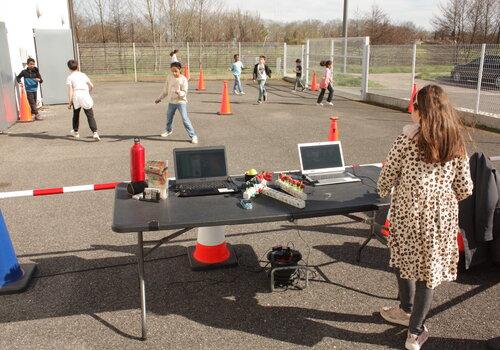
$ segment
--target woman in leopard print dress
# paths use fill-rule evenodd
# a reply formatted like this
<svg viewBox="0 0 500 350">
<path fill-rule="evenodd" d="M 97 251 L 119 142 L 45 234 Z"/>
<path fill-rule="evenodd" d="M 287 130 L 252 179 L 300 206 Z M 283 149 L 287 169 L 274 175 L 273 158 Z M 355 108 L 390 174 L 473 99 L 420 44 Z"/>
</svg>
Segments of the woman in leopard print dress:
<svg viewBox="0 0 500 350">
<path fill-rule="evenodd" d="M 415 123 L 406 127 L 394 143 L 383 168 L 378 183 L 379 194 L 383 197 L 388 196 L 393 189 L 390 214 L 390 234 L 388 243 L 390 250 L 390 265 L 397 268 L 397 273 L 400 301 L 400 307 L 383 307 L 380 315 L 390 322 L 401 324 L 409 327 L 406 344 L 407 349 L 418 350 L 428 337 L 428 332 L 423 323 L 430 308 L 434 288 L 444 281 L 456 280 L 459 255 L 456 237 L 458 232 L 458 201 L 463 200 L 472 193 L 472 181 L 470 177 L 469 164 L 461 131 L 460 121 L 442 88 L 430 84 L 419 91 L 412 118 Z"/>
</svg>

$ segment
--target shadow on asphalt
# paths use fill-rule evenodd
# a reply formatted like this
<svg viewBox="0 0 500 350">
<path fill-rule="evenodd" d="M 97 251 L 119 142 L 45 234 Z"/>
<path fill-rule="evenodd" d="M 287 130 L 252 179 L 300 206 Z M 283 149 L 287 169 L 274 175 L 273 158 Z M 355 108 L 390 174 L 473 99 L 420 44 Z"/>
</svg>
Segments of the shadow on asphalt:
<svg viewBox="0 0 500 350">
<path fill-rule="evenodd" d="M 239 268 L 194 272 L 190 270 L 185 247 L 178 245 L 163 246 L 156 251 L 146 264 L 146 286 L 148 311 L 160 315 L 176 314 L 208 327 L 240 331 L 301 346 L 315 346 L 325 337 L 359 343 L 398 347 L 404 342 L 406 331 L 404 327 L 394 326 L 382 332 L 361 332 L 345 329 L 344 323 L 383 324 L 378 314 L 361 315 L 290 306 L 268 306 L 259 304 L 256 296 L 260 293 L 270 293 L 269 281 L 251 245 L 233 245 L 239 260 Z M 137 316 L 136 334 L 130 334 L 113 324 L 112 315 L 106 320 L 97 314 L 102 313 L 140 308 L 135 256 L 136 246 L 93 245 L 90 250 L 101 250 L 128 255 L 87 260 L 73 255 L 66 255 L 43 258 L 31 258 L 40 267 L 34 285 L 25 293 L 6 297 L 6 302 L 0 305 L 0 322 L 5 323 L 86 314 L 118 335 L 134 340 L 139 338 L 140 321 Z M 316 266 L 321 278 L 315 278 L 312 283 L 329 283 L 361 294 L 381 298 L 362 291 L 337 284 L 322 272 L 321 267 L 339 261 L 354 263 L 356 244 L 348 243 L 341 246 L 319 246 L 315 248 L 333 256 L 336 261 Z M 496 284 L 499 278 L 493 271 L 463 277 L 481 285 L 431 310 L 431 317 L 476 295 Z M 476 340 L 431 337 L 426 345 L 426 349 L 481 349 L 484 343 Z M 376 269 L 382 269 L 381 255 L 387 258 L 387 249 L 369 246 L 364 254 L 367 261 L 363 266 Z M 166 331 L 175 326 L 167 322 L 164 326 Z M 287 293 L 302 293 L 290 289 Z M 337 303 L 344 303 L 349 301 L 340 299 Z M 332 300 L 339 297 L 332 293 Z"/>
<path fill-rule="evenodd" d="M 97 142 L 90 136 L 84 138 L 82 137 L 75 139 L 74 137 L 65 135 L 52 135 L 45 132 L 41 132 L 39 133 L 12 133 L 8 134 L 9 137 L 28 138 L 50 140 L 63 140 L 71 142 L 86 142 L 95 143 Z M 109 140 L 109 142 L 117 142 L 121 141 L 132 140 L 137 137 L 143 140 L 153 141 L 170 142 L 185 142 L 190 143 L 190 139 L 183 139 L 163 138 L 158 135 L 114 135 L 100 134 L 101 142 L 104 140 Z"/>
</svg>

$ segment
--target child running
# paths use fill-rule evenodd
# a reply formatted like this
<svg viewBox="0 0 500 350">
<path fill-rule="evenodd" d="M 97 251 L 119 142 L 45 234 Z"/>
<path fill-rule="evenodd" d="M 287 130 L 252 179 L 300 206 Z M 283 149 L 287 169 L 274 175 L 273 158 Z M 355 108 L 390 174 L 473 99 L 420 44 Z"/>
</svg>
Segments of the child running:
<svg viewBox="0 0 500 350">
<path fill-rule="evenodd" d="M 35 119 L 39 121 L 44 119 L 40 115 L 37 108 L 37 92 L 39 83 L 41 84 L 43 81 L 39 72 L 39 70 L 35 65 L 35 60 L 31 57 L 27 59 L 27 65 L 26 69 L 22 70 L 18 76 L 17 74 L 16 80 L 19 84 L 21 88 L 24 87 L 26 91 L 28 101 L 30 106 L 31 112 Z M 24 78 L 24 84 L 21 82 L 21 78 Z"/>
<path fill-rule="evenodd" d="M 334 92 L 332 82 L 333 84 L 332 75 L 332 63 L 331 59 L 326 61 L 321 61 L 319 66 L 325 67 L 324 74 L 320 83 L 320 88 L 321 90 L 317 100 L 317 106 L 323 106 L 322 100 L 323 100 L 327 88 L 329 92 L 327 99 L 327 104 L 333 106 L 332 100 Z"/>
<path fill-rule="evenodd" d="M 392 307 L 385 307 L 380 310 L 381 316 L 389 322 L 407 326 L 408 330 L 405 346 L 410 350 L 419 350 L 430 335 L 424 324 L 431 305 L 434 289 L 444 281 L 456 280 L 459 255 L 457 243 L 458 221 L 458 202 L 471 195 L 473 187 L 469 169 L 469 163 L 462 135 L 460 122 L 456 112 L 442 88 L 435 85 L 427 85 L 418 92 L 412 119 L 415 124 L 404 127 L 402 134 L 396 139 L 389 153 L 378 182 L 380 196 L 385 197 L 393 191 L 390 213 L 390 235 L 388 241 L 390 252 L 390 266 L 397 268 L 396 275 L 399 289 L 400 305 Z"/>
<path fill-rule="evenodd" d="M 301 61 L 300 59 L 296 59 L 295 63 L 296 63 L 295 69 L 296 77 L 295 81 L 294 88 L 292 91 L 292 92 L 296 92 L 299 85 L 302 87 L 301 91 L 305 91 L 305 87 L 302 81 L 302 70 Z"/>
<path fill-rule="evenodd" d="M 179 62 L 178 58 L 177 60 L 177 55 L 175 55 L 179 52 L 178 49 L 175 49 L 169 54 L 171 58 L 171 63 L 175 62 Z"/>
<path fill-rule="evenodd" d="M 268 78 L 271 78 L 271 71 L 266 62 L 266 58 L 263 54 L 259 58 L 259 62 L 254 66 L 253 75 L 253 79 L 254 83 L 257 79 L 259 91 L 258 103 L 261 104 L 263 100 L 265 103 L 267 100 L 267 93 L 265 85 Z"/>
<path fill-rule="evenodd" d="M 97 131 L 97 125 L 94 117 L 93 108 L 93 100 L 90 94 L 94 86 L 86 74 L 79 71 L 79 66 L 77 60 L 68 60 L 67 65 L 71 73 L 67 78 L 66 83 L 68 87 L 68 109 L 73 108 L 73 117 L 72 121 L 73 129 L 69 132 L 74 138 L 79 138 L 79 118 L 81 109 L 83 108 L 88 121 L 88 125 L 93 133 L 93 138 L 97 141 L 101 140 Z"/>
<path fill-rule="evenodd" d="M 176 110 L 180 112 L 184 126 L 188 135 L 191 139 L 191 143 L 196 144 L 198 143 L 198 138 L 193 128 L 187 112 L 187 101 L 188 81 L 181 73 L 182 66 L 180 62 L 172 62 L 170 66 L 171 74 L 168 76 L 162 92 L 155 102 L 157 104 L 161 102 L 163 98 L 167 97 L 168 104 L 167 111 L 167 115 L 166 130 L 160 136 L 165 138 L 172 134 L 172 126 L 173 120 Z"/>
<path fill-rule="evenodd" d="M 241 75 L 243 67 L 243 65 L 239 58 L 239 54 L 235 54 L 234 57 L 234 61 L 232 64 L 230 69 L 234 77 L 233 94 L 239 95 L 239 94 L 243 95 L 245 94 L 243 91 L 241 83 Z"/>
</svg>

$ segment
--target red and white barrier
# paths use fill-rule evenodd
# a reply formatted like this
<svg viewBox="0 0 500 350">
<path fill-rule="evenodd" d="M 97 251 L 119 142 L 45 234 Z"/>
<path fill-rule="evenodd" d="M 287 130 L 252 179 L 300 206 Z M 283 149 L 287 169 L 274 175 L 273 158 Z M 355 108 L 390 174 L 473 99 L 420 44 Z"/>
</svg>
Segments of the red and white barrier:
<svg viewBox="0 0 500 350">
<path fill-rule="evenodd" d="M 59 194 L 76 192 L 91 191 L 96 191 L 114 189 L 120 182 L 109 182 L 111 183 L 96 184 L 73 186 L 52 188 L 38 189 L 18 191 L 4 192 L 0 192 L 0 199 L 22 197 L 42 196 Z"/>
</svg>

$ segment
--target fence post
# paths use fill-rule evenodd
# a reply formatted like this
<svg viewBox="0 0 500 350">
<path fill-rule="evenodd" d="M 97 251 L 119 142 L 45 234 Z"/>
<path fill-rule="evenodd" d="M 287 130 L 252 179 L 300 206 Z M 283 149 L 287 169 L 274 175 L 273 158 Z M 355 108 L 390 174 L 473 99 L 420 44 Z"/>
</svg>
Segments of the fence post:
<svg viewBox="0 0 500 350">
<path fill-rule="evenodd" d="M 369 73 L 370 51 L 370 44 L 369 37 L 365 37 L 365 40 L 363 50 L 363 60 L 362 75 L 361 92 L 361 96 L 363 100 L 366 100 L 367 95 L 368 91 Z"/>
<path fill-rule="evenodd" d="M 412 63 L 412 72 L 411 81 L 410 92 L 410 96 L 411 96 L 413 89 L 413 85 L 415 84 L 416 66 L 416 59 L 417 47 L 416 43 L 413 44 Z"/>
<path fill-rule="evenodd" d="M 330 55 L 330 59 L 332 62 L 333 64 L 334 58 L 334 39 L 331 39 Z"/>
<path fill-rule="evenodd" d="M 287 46 L 286 42 L 282 45 L 284 45 L 283 64 L 283 77 L 286 77 L 287 63 Z"/>
<path fill-rule="evenodd" d="M 133 55 L 133 59 L 134 77 L 134 82 L 136 82 L 138 81 L 137 76 L 136 56 L 136 52 L 135 43 L 132 43 Z"/>
<path fill-rule="evenodd" d="M 238 42 L 238 54 L 240 58 L 240 60 L 242 60 L 241 51 L 241 42 Z"/>
<path fill-rule="evenodd" d="M 481 54 L 479 70 L 478 76 L 477 87 L 477 92 L 475 110 L 475 114 L 479 113 L 480 102 L 480 98 L 482 81 L 483 70 L 485 55 L 486 44 L 482 44 L 481 50 Z"/>
<path fill-rule="evenodd" d="M 186 42 L 187 59 L 187 66 L 190 67 L 190 55 L 189 42 Z"/>
<path fill-rule="evenodd" d="M 347 39 L 348 38 L 344 37 L 344 52 L 343 57 L 344 55 L 343 64 L 343 72 L 344 74 L 347 73 Z"/>
<path fill-rule="evenodd" d="M 306 88 L 309 84 L 309 61 L 310 47 L 310 43 L 309 39 L 307 39 L 306 44 L 306 61 L 305 78 L 305 82 Z"/>
<path fill-rule="evenodd" d="M 81 60 L 79 47 L 79 43 L 76 43 L 76 56 L 78 57 L 74 58 L 78 61 L 79 65 L 81 65 Z"/>
</svg>

